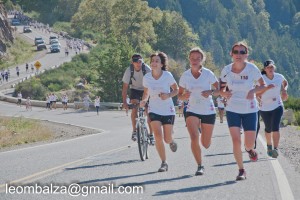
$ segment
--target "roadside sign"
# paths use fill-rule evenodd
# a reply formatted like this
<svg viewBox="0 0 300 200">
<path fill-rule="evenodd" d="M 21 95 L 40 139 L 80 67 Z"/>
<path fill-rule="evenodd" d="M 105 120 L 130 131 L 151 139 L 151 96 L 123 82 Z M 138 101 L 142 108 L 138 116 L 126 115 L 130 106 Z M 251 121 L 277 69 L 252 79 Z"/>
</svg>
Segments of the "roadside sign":
<svg viewBox="0 0 300 200">
<path fill-rule="evenodd" d="M 39 69 L 41 67 L 41 63 L 38 61 L 37 60 L 34 64 L 34 66 L 37 68 L 35 69 Z"/>
</svg>

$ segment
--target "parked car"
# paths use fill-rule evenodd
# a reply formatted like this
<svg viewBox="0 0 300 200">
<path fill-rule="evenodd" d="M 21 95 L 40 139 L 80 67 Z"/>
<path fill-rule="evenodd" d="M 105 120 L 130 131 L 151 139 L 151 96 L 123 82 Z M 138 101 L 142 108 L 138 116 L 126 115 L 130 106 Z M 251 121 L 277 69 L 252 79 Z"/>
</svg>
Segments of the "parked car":
<svg viewBox="0 0 300 200">
<path fill-rule="evenodd" d="M 32 28 L 31 30 L 30 26 L 24 26 L 23 29 L 23 33 L 28 33 L 32 32 Z"/>
<path fill-rule="evenodd" d="M 38 44 L 37 47 L 37 51 L 40 51 L 44 49 L 48 49 L 47 48 L 45 43 L 40 43 L 42 44 Z"/>
<path fill-rule="evenodd" d="M 51 44 L 50 51 L 52 53 L 60 52 L 60 45 L 54 44 L 52 46 Z"/>
</svg>

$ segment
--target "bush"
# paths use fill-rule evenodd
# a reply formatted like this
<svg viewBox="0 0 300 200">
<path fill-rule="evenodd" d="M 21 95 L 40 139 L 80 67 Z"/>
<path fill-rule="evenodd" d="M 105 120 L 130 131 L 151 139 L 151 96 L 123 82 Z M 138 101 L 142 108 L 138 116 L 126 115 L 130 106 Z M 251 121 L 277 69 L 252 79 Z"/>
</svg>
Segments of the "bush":
<svg viewBox="0 0 300 200">
<path fill-rule="evenodd" d="M 298 111 L 294 113 L 296 122 L 297 124 L 295 125 L 300 126 L 300 111 Z"/>
</svg>

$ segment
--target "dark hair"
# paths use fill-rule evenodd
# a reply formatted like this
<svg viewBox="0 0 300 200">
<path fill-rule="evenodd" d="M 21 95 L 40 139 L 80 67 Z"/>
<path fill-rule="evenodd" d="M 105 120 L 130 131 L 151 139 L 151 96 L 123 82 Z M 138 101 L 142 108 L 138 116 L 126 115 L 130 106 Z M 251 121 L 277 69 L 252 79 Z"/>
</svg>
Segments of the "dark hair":
<svg viewBox="0 0 300 200">
<path fill-rule="evenodd" d="M 162 64 L 163 65 L 162 68 L 163 71 L 167 71 L 168 69 L 168 59 L 167 55 L 163 52 L 157 52 L 159 53 L 154 53 L 150 55 L 150 63 L 152 59 L 152 58 L 156 56 L 159 56 Z"/>
<path fill-rule="evenodd" d="M 266 73 L 266 72 L 263 68 L 261 71 L 262 76 L 263 75 L 267 74 Z"/>
</svg>

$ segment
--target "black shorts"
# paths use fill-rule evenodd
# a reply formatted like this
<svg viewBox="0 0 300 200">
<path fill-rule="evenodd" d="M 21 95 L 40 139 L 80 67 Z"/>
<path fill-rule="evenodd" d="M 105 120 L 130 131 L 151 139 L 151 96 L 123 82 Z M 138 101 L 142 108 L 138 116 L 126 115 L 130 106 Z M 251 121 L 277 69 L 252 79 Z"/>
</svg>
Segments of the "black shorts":
<svg viewBox="0 0 300 200">
<path fill-rule="evenodd" d="M 67 102 L 62 102 L 63 105 L 67 105 Z"/>
<path fill-rule="evenodd" d="M 21 99 L 18 99 L 18 103 L 21 103 Z"/>
<path fill-rule="evenodd" d="M 201 115 L 191 112 L 186 112 L 185 116 L 186 118 L 186 120 L 189 116 L 193 116 L 199 118 L 201 121 L 201 123 L 206 124 L 210 124 L 214 125 L 215 123 L 216 118 L 216 114 L 206 115 Z"/>
<path fill-rule="evenodd" d="M 143 93 L 145 91 L 142 90 L 130 89 L 130 97 L 131 101 L 133 99 L 141 100 L 142 99 Z"/>
<path fill-rule="evenodd" d="M 167 124 L 174 125 L 175 117 L 175 115 L 170 115 L 164 116 L 153 113 L 149 113 L 149 117 L 151 122 L 154 121 L 160 121 L 162 124 L 163 125 Z"/>
<path fill-rule="evenodd" d="M 280 126 L 280 122 L 283 114 L 283 108 L 284 107 L 280 106 L 275 109 L 271 111 L 260 111 L 260 114 L 264 122 L 265 126 L 265 132 L 268 133 L 275 132 L 279 131 Z"/>
</svg>

